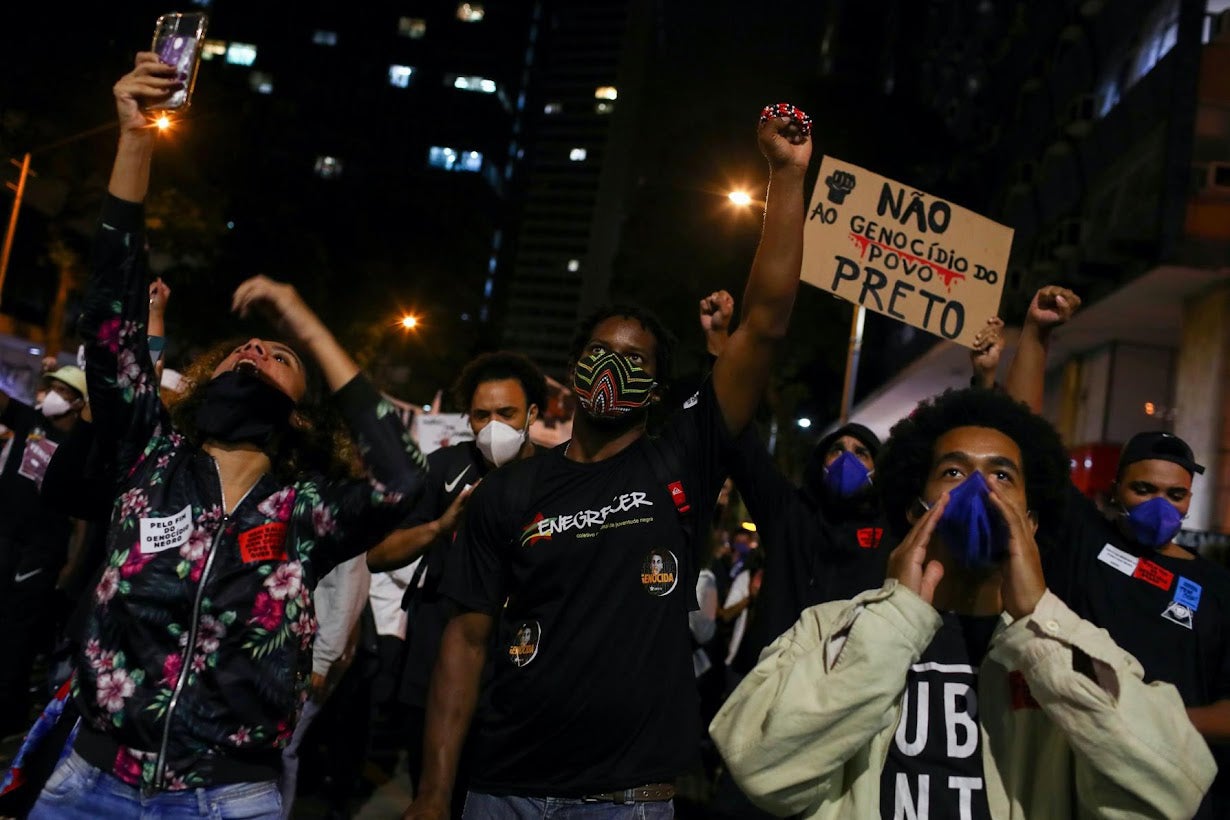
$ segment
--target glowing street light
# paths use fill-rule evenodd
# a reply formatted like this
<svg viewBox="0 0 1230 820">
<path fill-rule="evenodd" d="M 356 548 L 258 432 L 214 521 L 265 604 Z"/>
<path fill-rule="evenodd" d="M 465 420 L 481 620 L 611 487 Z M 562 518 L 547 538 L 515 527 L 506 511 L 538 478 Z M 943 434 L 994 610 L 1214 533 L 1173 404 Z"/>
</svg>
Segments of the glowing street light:
<svg viewBox="0 0 1230 820">
<path fill-rule="evenodd" d="M 812 426 L 812 422 L 810 418 L 802 417 L 796 420 L 796 424 L 799 428 L 804 429 L 808 429 Z"/>
<path fill-rule="evenodd" d="M 739 207 L 745 207 L 751 204 L 752 200 L 750 196 L 746 191 L 739 190 L 737 191 L 732 191 L 727 195 L 730 202 Z"/>
<path fill-rule="evenodd" d="M 400 324 L 403 329 L 412 330 L 416 328 L 418 324 L 418 318 L 412 315 L 405 315 L 400 319 Z"/>
</svg>

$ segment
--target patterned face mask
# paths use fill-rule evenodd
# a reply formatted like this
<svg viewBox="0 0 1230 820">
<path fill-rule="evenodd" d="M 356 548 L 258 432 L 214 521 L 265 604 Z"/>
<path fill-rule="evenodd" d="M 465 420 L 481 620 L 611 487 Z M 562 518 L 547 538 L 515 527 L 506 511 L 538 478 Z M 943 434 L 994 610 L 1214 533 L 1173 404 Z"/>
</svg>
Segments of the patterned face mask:
<svg viewBox="0 0 1230 820">
<path fill-rule="evenodd" d="M 618 419 L 648 406 L 657 383 L 645 370 L 625 356 L 612 352 L 603 351 L 592 354 L 578 361 L 573 372 L 573 390 L 582 409 L 591 417 L 605 419 Z"/>
</svg>

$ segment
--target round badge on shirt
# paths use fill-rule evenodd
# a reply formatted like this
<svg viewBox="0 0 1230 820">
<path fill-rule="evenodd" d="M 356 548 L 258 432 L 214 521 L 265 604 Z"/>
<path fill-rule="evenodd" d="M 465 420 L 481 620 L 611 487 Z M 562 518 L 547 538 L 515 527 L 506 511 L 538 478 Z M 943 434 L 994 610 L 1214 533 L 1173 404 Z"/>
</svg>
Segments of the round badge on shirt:
<svg viewBox="0 0 1230 820">
<path fill-rule="evenodd" d="M 653 550 L 645 556 L 641 569 L 641 584 L 647 593 L 656 597 L 668 596 L 675 588 L 678 581 L 678 561 L 674 553 L 669 550 Z"/>
<path fill-rule="evenodd" d="M 510 661 L 519 668 L 528 665 L 537 655 L 541 638 L 541 627 L 538 621 L 525 621 L 517 624 L 508 651 Z"/>
</svg>

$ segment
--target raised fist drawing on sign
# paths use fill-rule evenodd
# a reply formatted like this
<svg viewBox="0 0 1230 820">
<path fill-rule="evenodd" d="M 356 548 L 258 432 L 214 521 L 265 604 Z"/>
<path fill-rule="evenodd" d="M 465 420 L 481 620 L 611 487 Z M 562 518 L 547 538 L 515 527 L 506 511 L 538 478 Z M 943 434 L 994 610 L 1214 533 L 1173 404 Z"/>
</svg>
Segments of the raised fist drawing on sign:
<svg viewBox="0 0 1230 820">
<path fill-rule="evenodd" d="M 848 172 L 842 171 L 834 171 L 824 182 L 829 187 L 828 200 L 835 204 L 842 204 L 846 196 L 854 189 L 856 182 L 854 176 Z"/>
</svg>

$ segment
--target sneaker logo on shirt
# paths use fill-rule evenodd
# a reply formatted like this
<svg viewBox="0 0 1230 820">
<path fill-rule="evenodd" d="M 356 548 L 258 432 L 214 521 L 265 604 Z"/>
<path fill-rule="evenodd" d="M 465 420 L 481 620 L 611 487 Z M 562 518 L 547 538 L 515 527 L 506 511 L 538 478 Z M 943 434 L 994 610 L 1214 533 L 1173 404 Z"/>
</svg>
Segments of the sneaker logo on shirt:
<svg viewBox="0 0 1230 820">
<path fill-rule="evenodd" d="M 518 668 L 524 667 L 533 661 L 537 655 L 541 639 L 541 627 L 538 621 L 525 621 L 519 623 L 513 633 L 513 639 L 508 648 L 509 660 Z"/>
<path fill-rule="evenodd" d="M 43 569 L 39 568 L 34 570 L 23 573 L 19 573 L 14 576 L 14 582 L 19 583 L 23 582 L 41 573 Z"/>
<path fill-rule="evenodd" d="M 444 484 L 444 489 L 445 493 L 452 493 L 462 479 L 468 472 L 471 466 L 472 465 L 467 465 L 464 470 L 460 473 L 451 481 Z"/>
<path fill-rule="evenodd" d="M 653 550 L 644 559 L 641 566 L 640 580 L 643 587 L 648 594 L 657 597 L 664 597 L 674 591 L 678 581 L 678 559 L 671 550 Z"/>
</svg>

